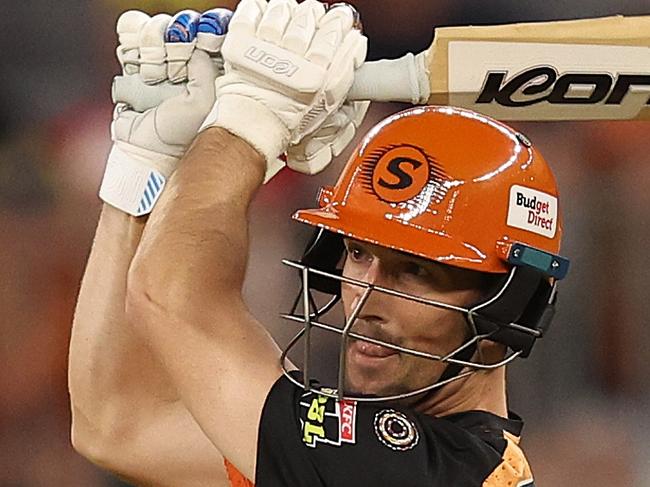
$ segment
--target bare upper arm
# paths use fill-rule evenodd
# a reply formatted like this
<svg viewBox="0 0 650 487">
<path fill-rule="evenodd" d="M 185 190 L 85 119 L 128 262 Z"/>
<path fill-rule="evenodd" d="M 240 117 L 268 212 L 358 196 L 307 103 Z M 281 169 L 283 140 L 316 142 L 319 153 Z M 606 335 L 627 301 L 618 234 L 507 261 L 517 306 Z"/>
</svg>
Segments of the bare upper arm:
<svg viewBox="0 0 650 487">
<path fill-rule="evenodd" d="M 266 330 L 248 311 L 236 292 L 230 299 L 215 299 L 216 303 L 204 307 L 202 312 L 194 313 L 192 318 L 172 316 L 162 307 L 143 294 L 132 296 L 127 307 L 141 327 L 146 327 L 145 335 L 162 360 L 185 405 L 210 441 L 248 478 L 254 479 L 259 424 L 264 403 L 271 388 L 282 373 L 279 360 L 280 350 Z"/>
<path fill-rule="evenodd" d="M 95 438 L 82 438 L 73 436 L 73 443 L 76 449 L 94 463 L 133 484 L 139 486 L 172 487 L 226 487 L 230 485 L 225 470 L 223 456 L 203 433 L 185 407 L 179 402 L 173 402 L 149 411 L 147 415 L 130 424 L 121 426 L 119 434 L 111 435 L 99 444 Z"/>
</svg>

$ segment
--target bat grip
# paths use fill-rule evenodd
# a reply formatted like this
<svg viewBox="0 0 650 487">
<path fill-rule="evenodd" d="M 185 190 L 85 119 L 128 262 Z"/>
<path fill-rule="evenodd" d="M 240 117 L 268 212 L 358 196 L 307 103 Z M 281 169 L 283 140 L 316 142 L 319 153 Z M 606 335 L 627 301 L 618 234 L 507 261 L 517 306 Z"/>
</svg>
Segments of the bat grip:
<svg viewBox="0 0 650 487">
<path fill-rule="evenodd" d="M 355 73 L 355 80 L 347 98 L 354 100 L 367 100 L 385 102 L 390 101 L 417 104 L 427 103 L 430 93 L 428 66 L 425 51 L 416 55 L 409 53 L 399 59 L 374 61 L 364 63 Z"/>
</svg>

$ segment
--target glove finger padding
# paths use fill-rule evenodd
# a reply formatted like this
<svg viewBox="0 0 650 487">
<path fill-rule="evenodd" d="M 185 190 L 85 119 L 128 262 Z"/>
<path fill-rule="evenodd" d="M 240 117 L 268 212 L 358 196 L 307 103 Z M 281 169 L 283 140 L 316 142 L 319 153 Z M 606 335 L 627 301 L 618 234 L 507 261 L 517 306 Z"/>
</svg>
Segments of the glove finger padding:
<svg viewBox="0 0 650 487">
<path fill-rule="evenodd" d="M 257 29 L 257 26 L 266 8 L 267 4 L 265 0 L 242 0 L 237 7 L 230 22 L 229 29 L 228 28 L 230 34 L 234 33 L 238 36 L 254 36 Z"/>
<path fill-rule="evenodd" d="M 207 52 L 211 55 L 215 55 L 219 53 L 229 25 L 233 12 L 224 8 L 216 8 L 207 11 L 202 14 L 199 20 L 197 36 L 198 42 L 197 47 Z"/>
<path fill-rule="evenodd" d="M 217 8 L 206 11 L 202 14 L 199 21 L 197 37 L 197 48 L 202 50 L 208 53 L 212 59 L 216 67 L 218 75 L 223 75 L 224 71 L 224 66 L 223 59 L 221 55 L 221 49 L 233 12 L 224 8 Z"/>
<path fill-rule="evenodd" d="M 281 46 L 291 51 L 301 55 L 305 53 L 310 45 L 319 21 L 325 14 L 325 6 L 315 0 L 305 0 L 295 9 L 294 14 L 285 31 L 281 41 Z"/>
<path fill-rule="evenodd" d="M 352 140 L 357 130 L 363 121 L 370 105 L 370 101 L 358 101 L 356 102 L 348 102 L 342 106 L 340 110 L 336 113 L 334 115 L 349 121 L 345 129 L 348 135 L 342 135 L 338 137 L 331 143 L 332 153 L 334 157 L 339 156 L 345 149 Z"/>
<path fill-rule="evenodd" d="M 151 17 L 143 12 L 135 10 L 128 10 L 119 16 L 116 26 L 116 32 L 118 36 L 119 45 L 116 49 L 116 55 L 124 74 L 134 74 L 139 72 L 139 35 L 141 30 Z"/>
<path fill-rule="evenodd" d="M 328 67 L 336 53 L 338 48 L 342 42 L 344 36 L 352 27 L 354 22 L 353 15 L 350 9 L 338 7 L 330 9 L 319 21 L 317 30 L 313 38 L 310 46 L 306 54 L 306 58 L 311 61 L 324 67 Z"/>
<path fill-rule="evenodd" d="M 165 32 L 165 44 L 167 67 L 167 77 L 173 83 L 181 83 L 187 79 L 187 63 L 196 45 L 196 38 L 200 16 L 198 12 L 191 10 L 183 10 L 175 15 L 170 21 Z"/>
<path fill-rule="evenodd" d="M 354 71 L 360 67 L 366 58 L 367 48 L 367 38 L 356 30 L 351 30 L 346 36 L 342 43 L 341 47 L 332 61 L 325 90 L 326 103 L 330 106 L 340 104 L 349 91 L 354 81 Z"/>
<path fill-rule="evenodd" d="M 297 6 L 296 0 L 271 0 L 268 5 L 257 28 L 256 34 L 258 38 L 274 44 L 279 44 L 282 37 L 291 19 L 291 13 Z"/>
<path fill-rule="evenodd" d="M 167 78 L 166 53 L 164 37 L 167 27 L 171 20 L 171 16 L 164 14 L 158 14 L 149 19 L 140 32 L 139 40 L 140 50 L 140 74 L 144 82 L 150 84 L 155 84 L 163 81 Z"/>
</svg>

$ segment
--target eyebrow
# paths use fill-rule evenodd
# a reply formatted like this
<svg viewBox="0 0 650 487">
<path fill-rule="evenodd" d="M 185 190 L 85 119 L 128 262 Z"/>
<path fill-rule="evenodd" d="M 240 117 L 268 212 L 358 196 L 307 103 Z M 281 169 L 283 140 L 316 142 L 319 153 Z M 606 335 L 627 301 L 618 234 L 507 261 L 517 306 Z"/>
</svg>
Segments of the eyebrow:
<svg viewBox="0 0 650 487">
<path fill-rule="evenodd" d="M 430 268 L 438 268 L 447 273 L 448 269 L 444 266 L 433 260 L 403 251 L 381 246 L 360 240 L 345 237 L 343 240 L 346 247 L 349 244 L 357 245 L 371 249 L 375 247 L 378 247 L 382 249 L 396 254 L 405 259 Z"/>
</svg>

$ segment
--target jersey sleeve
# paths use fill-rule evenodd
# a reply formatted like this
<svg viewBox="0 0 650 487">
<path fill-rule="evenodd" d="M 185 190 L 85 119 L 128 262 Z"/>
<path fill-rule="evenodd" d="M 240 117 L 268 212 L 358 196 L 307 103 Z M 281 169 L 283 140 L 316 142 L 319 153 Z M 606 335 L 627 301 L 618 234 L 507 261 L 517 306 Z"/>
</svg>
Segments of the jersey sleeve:
<svg viewBox="0 0 650 487">
<path fill-rule="evenodd" d="M 273 386 L 265 404 L 260 425 L 257 458 L 256 487 L 267 487 L 283 485 L 312 487 L 319 486 L 340 487 L 366 485 L 398 485 L 402 487 L 421 486 L 480 486 L 482 482 L 499 463 L 501 455 L 473 435 L 447 422 L 392 407 L 386 404 L 346 401 L 340 402 L 333 398 L 305 391 L 283 377 Z"/>
</svg>

